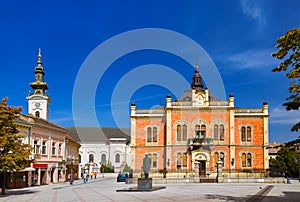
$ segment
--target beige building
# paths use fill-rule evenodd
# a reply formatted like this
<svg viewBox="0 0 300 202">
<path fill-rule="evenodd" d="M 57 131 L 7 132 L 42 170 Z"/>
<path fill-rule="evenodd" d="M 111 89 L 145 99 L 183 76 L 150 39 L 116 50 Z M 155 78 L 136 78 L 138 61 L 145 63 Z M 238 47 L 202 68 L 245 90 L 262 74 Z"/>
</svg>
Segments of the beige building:
<svg viewBox="0 0 300 202">
<path fill-rule="evenodd" d="M 74 139 L 71 136 L 67 135 L 66 138 L 66 180 L 68 181 L 71 179 L 75 180 L 79 178 L 80 178 L 79 167 L 79 149 L 81 145 Z"/>
<path fill-rule="evenodd" d="M 32 183 L 35 185 L 40 185 L 60 182 L 66 180 L 66 166 L 65 139 L 68 131 L 63 127 L 49 121 L 48 116 L 50 100 L 50 96 L 46 92 L 48 86 L 44 79 L 45 74 L 41 58 L 41 51 L 39 48 L 37 65 L 34 70 L 35 80 L 29 84 L 33 88 L 33 93 L 29 93 L 27 97 L 28 103 L 28 115 L 22 115 L 23 119 L 32 124 L 29 141 L 33 148 L 33 153 L 32 157 L 34 160 L 31 166 L 34 170 L 32 174 Z"/>
</svg>

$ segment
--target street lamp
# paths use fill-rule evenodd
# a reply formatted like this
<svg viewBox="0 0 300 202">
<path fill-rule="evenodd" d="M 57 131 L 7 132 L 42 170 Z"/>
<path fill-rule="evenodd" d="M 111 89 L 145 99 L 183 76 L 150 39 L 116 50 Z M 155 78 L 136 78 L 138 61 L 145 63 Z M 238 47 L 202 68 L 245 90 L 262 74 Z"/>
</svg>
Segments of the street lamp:
<svg viewBox="0 0 300 202">
<path fill-rule="evenodd" d="M 220 175 L 221 173 L 222 169 L 221 171 L 223 162 L 219 159 L 219 161 L 217 163 L 217 178 L 216 179 L 218 184 L 219 173 Z"/>
</svg>

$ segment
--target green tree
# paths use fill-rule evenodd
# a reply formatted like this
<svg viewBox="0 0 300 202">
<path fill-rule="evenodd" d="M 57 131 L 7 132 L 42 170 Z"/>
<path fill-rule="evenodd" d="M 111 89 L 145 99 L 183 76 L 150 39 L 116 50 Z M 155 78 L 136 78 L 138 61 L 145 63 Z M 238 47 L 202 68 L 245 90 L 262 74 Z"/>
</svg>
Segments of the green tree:
<svg viewBox="0 0 300 202">
<path fill-rule="evenodd" d="M 298 166 L 299 166 L 297 161 L 299 158 L 299 152 L 298 154 L 295 150 L 295 147 L 291 146 L 286 146 L 289 144 L 287 143 L 286 145 L 281 148 L 278 152 L 278 157 L 277 155 L 276 159 L 270 159 L 270 165 L 271 171 L 276 171 L 281 170 L 279 171 L 285 172 L 286 176 L 293 177 L 297 177 L 298 175 L 299 170 Z"/>
<path fill-rule="evenodd" d="M 14 122 L 19 116 L 22 107 L 12 107 L 7 105 L 7 98 L 4 98 L 0 103 L 0 171 L 2 175 L 2 194 L 5 194 L 5 177 L 7 172 L 20 171 L 27 167 L 29 162 L 29 157 L 32 149 L 30 145 L 26 144 L 22 144 L 21 140 L 22 140 L 23 136 L 19 134 Z"/>
<path fill-rule="evenodd" d="M 271 70 L 274 72 L 279 72 L 284 71 L 288 73 L 285 76 L 291 80 L 288 90 L 290 94 L 290 96 L 286 98 L 287 102 L 283 103 L 287 111 L 292 110 L 298 110 L 300 106 L 300 99 L 299 95 L 300 91 L 300 51 L 300 28 L 296 28 L 287 31 L 285 35 L 282 36 L 277 39 L 277 45 L 274 47 L 280 49 L 272 54 L 272 56 L 284 61 L 282 61 L 277 67 Z M 300 128 L 300 121 L 292 127 L 291 131 L 298 131 Z"/>
</svg>

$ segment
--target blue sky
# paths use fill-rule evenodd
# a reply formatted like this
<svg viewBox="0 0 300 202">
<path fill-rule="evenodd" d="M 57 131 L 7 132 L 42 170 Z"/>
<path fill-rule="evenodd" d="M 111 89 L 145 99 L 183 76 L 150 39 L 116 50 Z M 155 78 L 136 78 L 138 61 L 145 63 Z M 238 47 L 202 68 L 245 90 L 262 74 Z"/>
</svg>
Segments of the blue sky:
<svg viewBox="0 0 300 202">
<path fill-rule="evenodd" d="M 49 86 L 48 94 L 51 94 L 50 120 L 63 126 L 73 126 L 72 103 L 72 94 L 75 81 L 82 64 L 93 50 L 98 46 L 116 35 L 132 30 L 147 28 L 157 28 L 169 30 L 179 33 L 197 42 L 207 53 L 215 64 L 223 80 L 227 97 L 232 92 L 235 96 L 235 104 L 239 107 L 261 107 L 264 100 L 269 103 L 270 111 L 270 141 L 284 142 L 297 138 L 300 133 L 290 133 L 290 127 L 300 118 L 299 111 L 285 112 L 282 104 L 288 95 L 287 91 L 289 80 L 284 77 L 284 73 L 271 73 L 271 69 L 280 62 L 270 56 L 275 51 L 276 39 L 288 30 L 299 26 L 300 18 L 300 2 L 296 0 L 285 1 L 281 0 L 268 1 L 264 0 L 253 1 L 249 0 L 211 1 L 92 1 L 46 1 L 30 0 L 28 1 L 6 1 L 0 3 L 0 51 L 1 83 L 0 96 L 9 98 L 9 104 L 15 106 L 23 106 L 23 113 L 27 113 L 27 102 L 26 97 L 30 88 L 29 83 L 35 79 L 33 73 L 37 58 L 37 49 L 41 47 L 43 65 L 46 73 L 45 79 Z M 111 101 L 112 93 L 119 80 L 135 67 L 147 64 L 159 64 L 170 67 L 180 73 L 186 80 L 191 81 L 193 69 L 187 62 L 171 54 L 161 51 L 145 50 L 131 53 L 123 56 L 114 62 L 106 71 L 98 85 L 95 103 L 95 109 L 102 126 L 115 126 L 115 122 L 111 112 Z M 158 85 L 148 85 L 137 89 L 130 99 L 135 101 L 138 108 L 150 108 L 156 105 L 164 104 L 165 97 L 169 90 Z M 122 122 L 121 127 L 129 127 L 129 119 Z M 129 113 L 128 108 L 119 113 Z M 201 65 L 201 58 L 199 58 L 200 69 L 205 67 Z M 191 53 L 195 58 L 198 53 Z M 188 89 L 189 85 L 182 88 Z"/>
</svg>

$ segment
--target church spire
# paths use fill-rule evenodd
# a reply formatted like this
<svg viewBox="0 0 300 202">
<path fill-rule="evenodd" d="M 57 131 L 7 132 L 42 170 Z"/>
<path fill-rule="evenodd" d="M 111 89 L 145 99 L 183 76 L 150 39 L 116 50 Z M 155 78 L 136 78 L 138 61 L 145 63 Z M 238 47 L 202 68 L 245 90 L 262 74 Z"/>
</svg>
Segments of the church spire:
<svg viewBox="0 0 300 202">
<path fill-rule="evenodd" d="M 198 57 L 196 57 L 196 66 L 195 71 L 193 76 L 192 85 L 191 83 L 191 88 L 196 90 L 197 91 L 202 91 L 204 86 L 202 82 L 202 78 L 200 74 L 199 73 L 198 61 Z"/>
<path fill-rule="evenodd" d="M 39 47 L 38 51 L 38 55 L 37 66 L 36 66 L 34 71 L 35 77 L 35 81 L 30 83 L 30 85 L 34 91 L 33 95 L 34 94 L 37 94 L 46 95 L 46 92 L 45 92 L 48 88 L 48 86 L 46 82 L 44 82 L 44 68 L 43 68 L 41 59 L 42 57 L 41 53 L 41 49 Z"/>
<path fill-rule="evenodd" d="M 28 103 L 28 114 L 30 114 L 36 117 L 42 118 L 46 120 L 48 120 L 49 108 L 50 98 L 46 93 L 47 88 L 48 90 L 48 86 L 47 84 L 44 80 L 44 74 L 45 76 L 43 65 L 42 67 L 42 62 L 41 58 L 42 58 L 41 50 L 39 47 L 38 51 L 38 55 L 37 64 L 34 69 L 35 79 L 34 81 L 29 84 L 32 88 L 34 92 L 29 94 L 27 97 Z"/>
<path fill-rule="evenodd" d="M 42 58 L 41 52 L 41 48 L 39 48 L 38 51 L 38 59 L 37 64 L 38 66 L 42 66 L 41 56 Z"/>
</svg>

